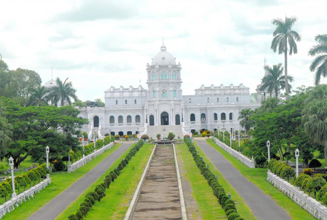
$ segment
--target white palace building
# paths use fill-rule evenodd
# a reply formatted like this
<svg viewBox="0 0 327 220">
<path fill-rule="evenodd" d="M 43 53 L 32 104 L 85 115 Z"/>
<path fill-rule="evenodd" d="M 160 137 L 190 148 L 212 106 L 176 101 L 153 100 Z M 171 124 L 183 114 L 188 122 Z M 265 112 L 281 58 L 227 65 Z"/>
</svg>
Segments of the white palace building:
<svg viewBox="0 0 327 220">
<path fill-rule="evenodd" d="M 217 130 L 241 130 L 238 118 L 240 111 L 245 108 L 249 108 L 253 109 L 259 107 L 261 102 L 261 93 L 257 93 L 257 97 L 258 103 L 250 103 L 250 89 L 242 84 L 238 86 L 231 85 L 227 86 L 222 85 L 218 86 L 211 85 L 207 87 L 203 86 L 195 90 L 195 95 L 189 95 L 183 96 L 181 87 L 182 81 L 181 64 L 176 62 L 176 58 L 167 52 L 166 46 L 162 45 L 159 52 L 153 58 L 151 64 L 147 64 L 146 68 L 148 89 L 146 89 L 141 86 L 135 88 L 131 86 L 127 88 L 121 87 L 116 88 L 112 86 L 105 92 L 105 107 L 85 107 L 79 108 L 80 112 L 79 117 L 86 118 L 89 120 L 89 124 L 85 125 L 81 130 L 87 132 L 91 138 L 93 132 L 97 132 L 100 137 L 107 133 L 114 135 L 146 134 L 150 137 L 155 138 L 157 134 L 161 134 L 161 137 L 167 137 L 169 132 L 173 132 L 176 136 L 181 138 L 186 134 L 203 129 L 214 131 Z"/>
</svg>

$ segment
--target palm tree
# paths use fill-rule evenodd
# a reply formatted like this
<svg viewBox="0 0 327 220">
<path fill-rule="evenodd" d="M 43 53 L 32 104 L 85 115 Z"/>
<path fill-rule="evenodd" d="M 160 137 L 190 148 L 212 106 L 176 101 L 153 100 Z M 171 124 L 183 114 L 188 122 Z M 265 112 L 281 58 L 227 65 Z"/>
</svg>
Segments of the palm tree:
<svg viewBox="0 0 327 220">
<path fill-rule="evenodd" d="M 318 43 L 318 44 L 312 47 L 309 51 L 309 55 L 314 56 L 318 54 L 323 54 L 316 57 L 310 66 L 310 69 L 312 72 L 316 70 L 315 79 L 315 85 L 318 85 L 320 81 L 321 77 L 321 76 L 326 77 L 327 73 L 327 35 L 317 35 L 315 38 L 315 39 Z"/>
<path fill-rule="evenodd" d="M 284 89 L 285 89 L 286 85 L 286 83 L 285 76 L 281 75 L 283 74 L 283 68 L 280 63 L 277 65 L 273 65 L 273 67 L 267 66 L 264 67 L 266 74 L 262 80 L 262 84 L 260 88 L 261 91 L 263 91 L 267 89 L 270 94 L 270 97 L 272 97 L 272 92 L 275 92 L 275 96 L 277 99 L 279 90 Z M 293 77 L 289 76 L 287 76 L 287 84 L 289 80 L 291 82 L 293 81 Z M 291 89 L 291 85 L 288 85 L 288 89 L 290 90 Z"/>
<path fill-rule="evenodd" d="M 75 101 L 77 100 L 77 96 L 75 95 L 76 91 L 72 86 L 72 84 L 71 82 L 67 82 L 68 78 L 63 82 L 58 78 L 56 80 L 56 86 L 50 88 L 49 91 L 49 97 L 56 107 L 58 104 L 58 102 L 60 102 L 60 106 L 64 106 L 66 101 L 70 105 L 72 104 L 71 99 L 72 97 Z"/>
<path fill-rule="evenodd" d="M 286 86 L 286 99 L 288 100 L 289 97 L 288 94 L 291 90 L 288 88 L 287 65 L 288 67 L 287 60 L 287 52 L 289 51 L 289 55 L 296 54 L 297 52 L 297 46 L 296 41 L 300 41 L 301 39 L 300 35 L 295 31 L 292 30 L 292 28 L 295 22 L 296 22 L 296 18 L 289 18 L 285 17 L 285 20 L 279 19 L 275 19 L 271 22 L 277 26 L 274 32 L 273 33 L 274 38 L 271 44 L 271 48 L 275 53 L 278 49 L 278 53 L 280 54 L 284 53 L 285 78 Z M 289 49 L 288 48 L 289 45 Z"/>
<path fill-rule="evenodd" d="M 41 106 L 48 105 L 49 97 L 48 99 L 49 92 L 47 88 L 43 86 L 38 86 L 40 87 L 30 89 L 31 95 L 30 100 L 29 98 L 28 106 L 32 105 L 35 106 Z"/>
<path fill-rule="evenodd" d="M 305 106 L 302 112 L 303 117 L 302 118 L 304 125 L 304 129 L 313 142 L 324 145 L 324 155 L 326 163 L 327 161 L 327 85 L 317 85 L 313 90 L 309 91 L 308 97 L 305 102 Z"/>
<path fill-rule="evenodd" d="M 254 124 L 254 120 L 251 119 L 251 117 L 254 113 L 255 112 L 251 109 L 247 108 L 248 109 L 243 109 L 240 111 L 238 119 L 240 120 L 240 125 L 245 128 L 245 129 L 246 134 L 249 130 Z"/>
</svg>

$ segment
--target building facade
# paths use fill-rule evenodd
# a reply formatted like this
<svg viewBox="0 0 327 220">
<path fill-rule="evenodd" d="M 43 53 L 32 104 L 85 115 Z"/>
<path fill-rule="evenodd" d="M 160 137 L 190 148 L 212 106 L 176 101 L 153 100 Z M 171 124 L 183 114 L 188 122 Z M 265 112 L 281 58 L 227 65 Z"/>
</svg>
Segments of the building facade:
<svg viewBox="0 0 327 220">
<path fill-rule="evenodd" d="M 141 86 L 135 88 L 131 86 L 127 88 L 122 87 L 116 88 L 112 86 L 105 92 L 105 107 L 91 107 L 79 108 L 80 112 L 79 116 L 89 120 L 89 124 L 83 127 L 81 131 L 87 131 L 90 139 L 93 132 L 98 132 L 101 136 L 107 133 L 114 135 L 146 134 L 150 137 L 155 138 L 156 134 L 160 133 L 162 137 L 167 136 L 170 131 L 181 137 L 186 134 L 203 129 L 212 130 L 241 130 L 238 119 L 239 113 L 242 109 L 247 108 L 253 109 L 259 107 L 261 103 L 250 103 L 250 89 L 242 84 L 238 86 L 231 85 L 227 86 L 222 85 L 218 86 L 212 85 L 208 87 L 202 86 L 196 90 L 194 95 L 182 95 L 182 85 L 181 64 L 176 62 L 176 59 L 167 50 L 166 46 L 162 45 L 159 52 L 153 58 L 151 64 L 146 64 L 147 84 L 148 89 Z"/>
</svg>

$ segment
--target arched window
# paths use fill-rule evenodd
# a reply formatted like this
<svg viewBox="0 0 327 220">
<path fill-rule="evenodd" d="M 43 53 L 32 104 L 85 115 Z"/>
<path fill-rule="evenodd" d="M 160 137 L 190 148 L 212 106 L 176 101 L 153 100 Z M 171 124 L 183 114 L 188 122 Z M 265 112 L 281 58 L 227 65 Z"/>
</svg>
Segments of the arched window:
<svg viewBox="0 0 327 220">
<path fill-rule="evenodd" d="M 210 98 L 207 98 L 207 103 L 210 103 Z"/>
<path fill-rule="evenodd" d="M 129 126 L 132 122 L 132 118 L 129 114 L 127 117 L 127 123 Z"/>
<path fill-rule="evenodd" d="M 195 122 L 195 114 L 193 112 L 190 116 L 190 120 L 191 122 Z"/>
<path fill-rule="evenodd" d="M 115 136 L 115 132 L 113 131 L 111 131 L 111 135 L 114 136 Z"/>
<path fill-rule="evenodd" d="M 125 104 L 127 104 L 127 100 L 125 100 Z"/>
<path fill-rule="evenodd" d="M 150 122 L 150 126 L 154 126 L 154 116 L 152 115 L 150 115 L 150 120 L 149 118 Z"/>
<path fill-rule="evenodd" d="M 137 100 L 135 98 L 134 100 L 134 104 L 137 104 Z"/>
<path fill-rule="evenodd" d="M 115 119 L 114 116 L 110 116 L 109 123 L 113 125 L 115 123 Z"/>
<path fill-rule="evenodd" d="M 229 120 L 232 121 L 233 119 L 233 113 L 229 113 Z"/>
<path fill-rule="evenodd" d="M 201 115 L 201 123 L 205 123 L 206 121 L 206 115 L 207 114 L 203 113 Z"/>
<path fill-rule="evenodd" d="M 189 99 L 189 103 L 193 102 L 192 101 L 190 97 Z"/>
<path fill-rule="evenodd" d="M 137 115 L 135 117 L 135 122 L 138 126 L 140 123 L 140 117 L 141 116 Z"/>
<path fill-rule="evenodd" d="M 226 97 L 226 102 L 229 102 L 229 97 Z"/>
<path fill-rule="evenodd" d="M 118 100 L 116 100 L 116 105 L 118 105 Z"/>
<path fill-rule="evenodd" d="M 156 74 L 154 73 L 152 73 L 152 80 L 156 80 Z"/>
<path fill-rule="evenodd" d="M 118 118 L 118 122 L 120 126 L 123 124 L 123 116 L 120 115 Z"/>
<path fill-rule="evenodd" d="M 132 131 L 127 131 L 127 135 L 132 135 Z"/>
<path fill-rule="evenodd" d="M 118 132 L 119 136 L 123 136 L 124 134 L 124 132 L 122 131 L 120 131 Z"/>
<path fill-rule="evenodd" d="M 219 97 L 217 97 L 217 102 L 219 102 Z"/>
<path fill-rule="evenodd" d="M 175 125 L 180 125 L 180 115 L 178 114 L 176 114 L 175 119 Z"/>
<path fill-rule="evenodd" d="M 218 114 L 216 113 L 214 113 L 214 121 L 217 121 L 218 119 Z"/>
<path fill-rule="evenodd" d="M 172 74 L 172 79 L 175 80 L 176 78 L 176 73 L 174 71 Z"/>
<path fill-rule="evenodd" d="M 221 113 L 221 120 L 224 121 L 226 120 L 226 114 L 225 113 Z"/>
<path fill-rule="evenodd" d="M 94 116 L 93 121 L 94 119 L 94 127 L 99 127 L 99 117 L 98 116 Z"/>
<path fill-rule="evenodd" d="M 236 102 L 239 102 L 239 97 L 236 97 Z"/>
</svg>

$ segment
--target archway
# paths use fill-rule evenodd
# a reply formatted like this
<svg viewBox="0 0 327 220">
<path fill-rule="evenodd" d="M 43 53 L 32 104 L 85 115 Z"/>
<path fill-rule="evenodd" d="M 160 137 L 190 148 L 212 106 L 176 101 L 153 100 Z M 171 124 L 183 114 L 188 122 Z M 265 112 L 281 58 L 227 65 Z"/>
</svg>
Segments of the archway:
<svg viewBox="0 0 327 220">
<path fill-rule="evenodd" d="M 99 127 L 99 117 L 98 116 L 94 116 L 94 127 Z"/>
<path fill-rule="evenodd" d="M 150 122 L 150 126 L 154 126 L 154 116 L 152 115 L 150 115 L 150 120 L 149 118 Z"/>
<path fill-rule="evenodd" d="M 161 125 L 169 125 L 169 116 L 167 112 L 162 112 L 161 115 Z"/>
<path fill-rule="evenodd" d="M 178 113 L 175 117 L 175 123 L 176 125 L 180 125 L 180 116 Z"/>
</svg>

